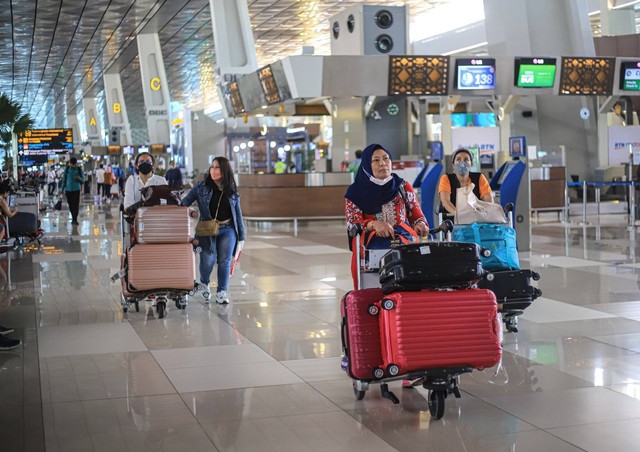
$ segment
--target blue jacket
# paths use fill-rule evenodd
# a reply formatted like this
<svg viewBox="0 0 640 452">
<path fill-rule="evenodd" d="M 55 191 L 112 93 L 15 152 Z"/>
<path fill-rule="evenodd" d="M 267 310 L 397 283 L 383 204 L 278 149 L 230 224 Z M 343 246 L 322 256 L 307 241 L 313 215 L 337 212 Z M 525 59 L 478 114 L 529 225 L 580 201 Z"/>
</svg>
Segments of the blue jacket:
<svg viewBox="0 0 640 452">
<path fill-rule="evenodd" d="M 82 187 L 84 180 L 84 175 L 82 169 L 78 166 L 75 167 L 67 166 L 63 173 L 61 188 L 63 192 L 74 191 L 80 191 Z M 79 176 L 79 181 L 74 180 L 76 175 Z"/>
<path fill-rule="evenodd" d="M 204 182 L 200 182 L 182 199 L 180 205 L 185 206 L 190 206 L 194 201 L 198 201 L 198 207 L 201 220 L 209 220 L 213 218 L 209 209 L 210 202 L 213 195 L 213 188 L 206 186 Z M 245 230 L 240 203 L 240 195 L 237 193 L 228 198 L 230 203 L 232 215 L 232 221 L 237 237 L 238 241 L 245 241 Z M 202 247 L 206 249 L 210 249 L 212 245 L 211 237 L 200 237 L 199 235 L 198 239 Z"/>
</svg>

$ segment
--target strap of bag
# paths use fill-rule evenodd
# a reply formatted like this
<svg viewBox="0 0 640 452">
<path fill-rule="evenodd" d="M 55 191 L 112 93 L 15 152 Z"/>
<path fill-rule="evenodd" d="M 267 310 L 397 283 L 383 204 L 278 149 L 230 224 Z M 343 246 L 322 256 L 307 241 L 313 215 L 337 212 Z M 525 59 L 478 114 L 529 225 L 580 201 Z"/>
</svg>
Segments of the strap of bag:
<svg viewBox="0 0 640 452">
<path fill-rule="evenodd" d="M 215 220 L 217 220 L 217 217 L 221 201 L 222 197 L 224 196 L 224 192 L 221 191 L 221 193 L 217 207 L 216 212 L 214 219 Z"/>
</svg>

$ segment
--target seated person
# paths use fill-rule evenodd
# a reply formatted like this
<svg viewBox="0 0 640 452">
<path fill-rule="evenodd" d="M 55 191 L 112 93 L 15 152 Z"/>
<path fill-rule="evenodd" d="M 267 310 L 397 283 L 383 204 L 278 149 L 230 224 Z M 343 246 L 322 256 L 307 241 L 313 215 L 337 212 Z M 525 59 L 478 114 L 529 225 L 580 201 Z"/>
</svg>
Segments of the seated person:
<svg viewBox="0 0 640 452">
<path fill-rule="evenodd" d="M 12 209 L 8 203 L 8 197 L 12 190 L 11 184 L 9 180 L 5 180 L 0 185 L 0 214 L 2 217 L 0 224 L 0 240 L 5 240 L 10 238 L 6 236 L 6 223 L 13 219 L 9 224 L 10 228 L 9 232 L 14 236 L 21 235 L 41 238 L 44 233 L 40 227 L 40 223 L 35 214 L 27 212 L 19 212 L 15 205 Z"/>
<path fill-rule="evenodd" d="M 458 188 L 465 187 L 472 183 L 475 185 L 473 191 L 477 198 L 483 201 L 489 202 L 493 202 L 493 194 L 488 181 L 483 174 L 476 172 L 470 172 L 473 160 L 472 155 L 468 149 L 461 147 L 456 150 L 452 155 L 453 173 L 443 175 L 440 180 L 438 190 L 441 204 L 449 214 L 454 215 L 456 211 L 456 194 Z"/>
<path fill-rule="evenodd" d="M 141 189 L 145 187 L 159 185 L 167 185 L 166 179 L 161 176 L 153 174 L 153 169 L 155 162 L 154 158 L 150 153 L 142 152 L 137 155 L 135 161 L 135 166 L 137 173 L 129 176 L 125 185 L 124 208 L 126 210 L 133 205 L 141 201 Z"/>
<path fill-rule="evenodd" d="M 360 225 L 366 234 L 374 233 L 386 242 L 384 248 L 390 247 L 390 240 L 394 238 L 399 231 L 398 227 L 402 225 L 409 226 L 420 236 L 427 236 L 429 227 L 411 184 L 392 172 L 391 154 L 382 146 L 378 144 L 370 144 L 363 152 L 361 164 L 356 175 L 354 183 L 350 185 L 345 195 L 345 215 L 348 226 Z M 353 252 L 352 269 L 352 274 L 354 281 L 354 287 L 358 287 L 356 279 L 357 254 Z"/>
</svg>

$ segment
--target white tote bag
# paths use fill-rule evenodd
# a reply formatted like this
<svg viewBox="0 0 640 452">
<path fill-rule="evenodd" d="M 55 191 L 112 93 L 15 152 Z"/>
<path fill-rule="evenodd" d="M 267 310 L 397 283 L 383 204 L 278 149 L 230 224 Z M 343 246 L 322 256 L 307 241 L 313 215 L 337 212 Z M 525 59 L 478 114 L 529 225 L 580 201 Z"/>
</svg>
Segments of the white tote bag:
<svg viewBox="0 0 640 452">
<path fill-rule="evenodd" d="M 507 223 L 508 221 L 502 208 L 499 204 L 492 203 L 479 200 L 473 192 L 475 186 L 473 183 L 465 187 L 458 188 L 456 194 L 456 203 L 455 224 L 461 224 L 484 223 Z"/>
</svg>

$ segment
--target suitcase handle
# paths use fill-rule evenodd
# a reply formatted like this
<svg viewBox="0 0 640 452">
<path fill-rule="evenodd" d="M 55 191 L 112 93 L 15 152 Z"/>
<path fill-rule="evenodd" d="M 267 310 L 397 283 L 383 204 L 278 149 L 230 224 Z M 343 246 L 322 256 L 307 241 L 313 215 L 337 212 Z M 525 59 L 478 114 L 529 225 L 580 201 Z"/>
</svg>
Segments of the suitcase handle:
<svg viewBox="0 0 640 452">
<path fill-rule="evenodd" d="M 341 340 L 342 350 L 345 355 L 348 356 L 348 348 L 345 337 L 345 333 L 347 324 L 346 319 L 347 321 L 346 316 L 343 316 L 341 322 Z"/>
</svg>

